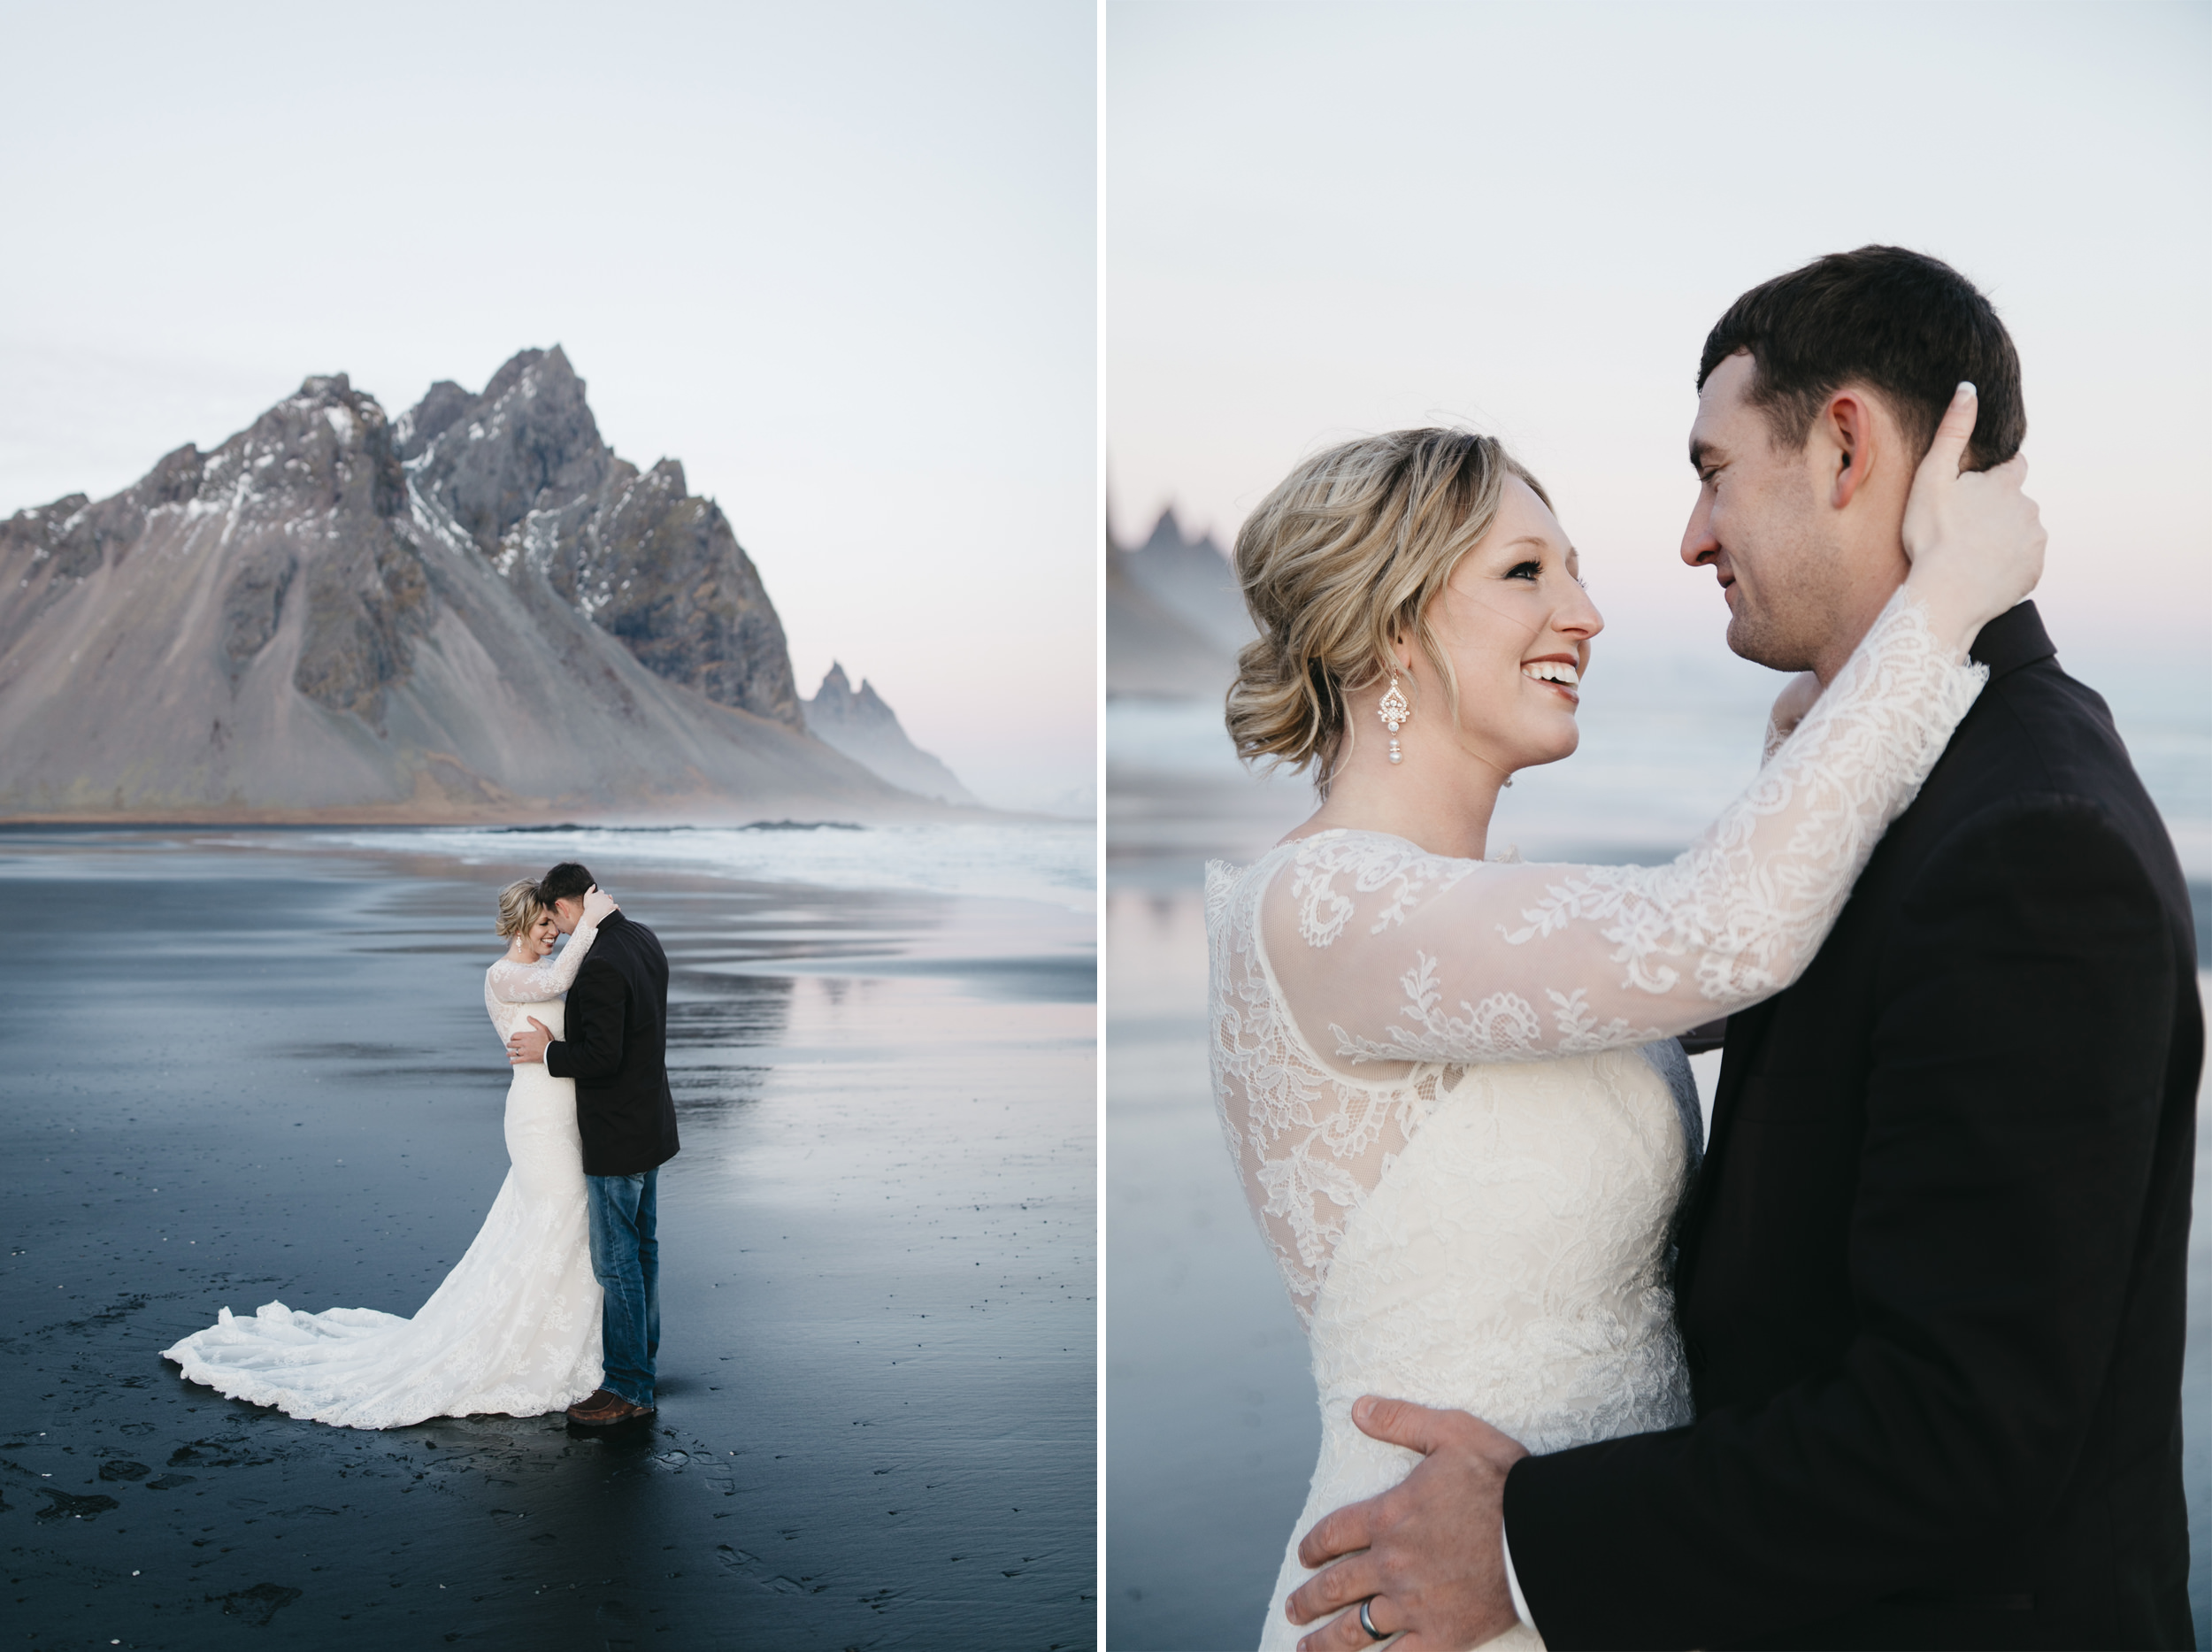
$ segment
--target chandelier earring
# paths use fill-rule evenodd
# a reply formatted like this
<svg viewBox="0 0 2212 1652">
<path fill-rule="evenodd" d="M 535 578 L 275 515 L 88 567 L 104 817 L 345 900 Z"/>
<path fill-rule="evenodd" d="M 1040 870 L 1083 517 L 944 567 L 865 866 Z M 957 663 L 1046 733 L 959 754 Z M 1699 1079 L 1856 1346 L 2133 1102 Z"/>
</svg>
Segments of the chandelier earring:
<svg viewBox="0 0 2212 1652">
<path fill-rule="evenodd" d="M 1393 671 L 1389 686 L 1380 703 L 1379 715 L 1389 732 L 1388 761 L 1394 765 L 1401 763 L 1403 756 L 1398 737 L 1400 730 L 1410 716 L 1410 706 L 1400 686 L 1397 672 Z"/>
</svg>

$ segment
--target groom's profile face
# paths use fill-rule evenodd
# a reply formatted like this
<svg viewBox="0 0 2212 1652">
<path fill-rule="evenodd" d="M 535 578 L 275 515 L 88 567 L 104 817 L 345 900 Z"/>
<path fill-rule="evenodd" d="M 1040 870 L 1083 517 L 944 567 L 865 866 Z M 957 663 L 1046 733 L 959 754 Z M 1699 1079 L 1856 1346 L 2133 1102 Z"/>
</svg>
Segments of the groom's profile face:
<svg viewBox="0 0 2212 1652">
<path fill-rule="evenodd" d="M 564 935 L 572 934 L 581 918 L 584 905 L 582 898 L 571 896 L 556 900 L 551 909 L 560 934 Z"/>
<path fill-rule="evenodd" d="M 1686 564 L 1713 568 L 1730 610 L 1727 642 L 1734 653 L 1779 671 L 1810 669 L 1834 626 L 1830 586 L 1839 571 L 1839 547 L 1828 542 L 1826 514 L 1821 509 L 1821 477 L 1805 448 L 1793 451 L 1777 441 L 1766 411 L 1747 399 L 1755 365 L 1747 352 L 1721 361 L 1705 380 L 1690 436 L 1690 457 L 1701 487 L 1679 551 Z"/>
</svg>

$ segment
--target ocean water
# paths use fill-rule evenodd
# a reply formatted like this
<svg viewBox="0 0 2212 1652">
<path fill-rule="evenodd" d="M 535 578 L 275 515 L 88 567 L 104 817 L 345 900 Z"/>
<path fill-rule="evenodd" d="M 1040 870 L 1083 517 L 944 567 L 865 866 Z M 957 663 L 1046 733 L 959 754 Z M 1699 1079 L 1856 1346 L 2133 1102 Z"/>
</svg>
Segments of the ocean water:
<svg viewBox="0 0 2212 1652">
<path fill-rule="evenodd" d="M 741 827 L 698 826 L 368 828 L 303 833 L 302 848 L 409 849 L 473 865 L 522 858 L 548 864 L 565 858 L 594 866 L 620 864 L 746 881 L 854 890 L 872 889 L 1038 902 L 1079 912 L 1096 911 L 1096 834 L 1090 823 L 1071 821 L 979 820 L 864 826 L 831 821 L 790 821 Z"/>
<path fill-rule="evenodd" d="M 1748 781 L 1760 758 L 1768 707 L 1780 682 L 1775 674 L 1738 659 L 1649 655 L 1601 659 L 1585 683 L 1578 750 L 1565 761 L 1520 772 L 1499 801 L 1492 849 L 1511 842 L 1531 858 L 1658 859 L 1678 854 Z M 1216 703 L 1120 699 L 1109 703 L 1109 863 L 1176 859 L 1172 834 L 1164 842 L 1146 829 L 1144 799 L 1167 793 L 1165 815 L 1297 820 L 1312 808 L 1307 780 L 1286 773 L 1257 781 L 1233 758 Z M 2205 656 L 2162 665 L 2155 671 L 2094 656 L 2061 661 L 2105 696 L 2138 771 L 2166 820 L 2189 877 L 2212 882 L 2212 649 Z M 1164 863 L 1155 875 L 1179 875 Z"/>
<path fill-rule="evenodd" d="M 1311 793 L 1302 777 L 1254 778 L 1233 761 L 1216 705 L 1117 700 L 1108 706 L 1106 1071 L 1107 1115 L 1107 1608 L 1109 1644 L 1129 1650 L 1252 1644 L 1313 1465 L 1320 1435 L 1303 1335 L 1250 1216 L 1221 1140 L 1207 1077 L 1202 864 L 1210 857 L 1248 861 L 1312 811 Z M 1502 800 L 1491 839 L 1535 859 L 1663 860 L 1682 849 L 1755 772 L 1775 677 L 1740 661 L 1657 655 L 1605 658 L 1585 691 L 1582 749 L 1570 761 L 1523 773 Z M 2212 655 L 2147 669 L 2125 657 L 2065 657 L 2067 667 L 2103 693 L 2192 878 L 2202 967 L 2212 926 Z M 2190 1346 L 2184 1392 L 2193 1543 L 2193 1602 L 2200 1625 L 2212 1625 L 2212 1221 L 2200 1220 L 2193 1238 Z M 2197 1208 L 2212 1210 L 2212 1124 L 2200 1105 Z M 1692 1061 L 1709 1109 L 1718 1052 Z"/>
</svg>

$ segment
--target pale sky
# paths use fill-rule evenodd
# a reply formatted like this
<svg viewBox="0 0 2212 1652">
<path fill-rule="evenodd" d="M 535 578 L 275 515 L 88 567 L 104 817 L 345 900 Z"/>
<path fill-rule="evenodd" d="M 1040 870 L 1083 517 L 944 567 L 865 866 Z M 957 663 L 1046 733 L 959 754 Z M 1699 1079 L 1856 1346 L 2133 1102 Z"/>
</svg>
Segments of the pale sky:
<svg viewBox="0 0 2212 1652">
<path fill-rule="evenodd" d="M 314 373 L 345 371 L 396 415 L 440 377 L 478 389 L 515 350 L 561 343 L 585 380 L 603 434 L 630 461 L 683 460 L 692 490 L 717 496 L 768 584 L 807 695 L 834 657 L 876 683 L 914 736 L 990 802 L 1041 804 L 1094 775 L 1095 21 L 1086 0 L 902 0 L 883 4 L 388 4 L 368 9 L 266 4 L 49 5 L 4 0 L 0 46 L 12 71 L 0 122 L 0 517 L 77 490 L 104 496 L 187 440 L 211 449 Z"/>
<path fill-rule="evenodd" d="M 1109 0 L 1107 181 L 1107 445 L 1118 527 L 1137 531 L 1170 499 L 1226 542 L 1244 515 L 1302 454 L 1349 434 L 1458 421 L 1502 435 L 1549 486 L 1619 646 L 1717 648 L 1725 617 L 1710 577 L 1675 559 L 1694 487 L 1685 453 L 1703 335 L 1739 292 L 1822 253 L 1879 241 L 1922 249 L 1956 265 L 1992 296 L 2023 354 L 2031 480 L 2052 538 L 2039 603 L 2057 640 L 2212 643 L 2212 529 L 2204 459 L 2212 442 L 2212 9 L 2200 4 L 1248 4 L 1210 0 Z"/>
</svg>

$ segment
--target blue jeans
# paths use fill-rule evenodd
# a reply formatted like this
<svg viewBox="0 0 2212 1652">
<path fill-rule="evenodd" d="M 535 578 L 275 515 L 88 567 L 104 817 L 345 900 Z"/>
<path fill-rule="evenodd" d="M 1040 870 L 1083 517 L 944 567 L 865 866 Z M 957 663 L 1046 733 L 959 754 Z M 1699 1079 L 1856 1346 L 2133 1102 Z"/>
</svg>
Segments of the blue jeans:
<svg viewBox="0 0 2212 1652">
<path fill-rule="evenodd" d="M 659 1335 L 655 1170 L 634 1175 L 587 1176 L 590 1249 L 594 1272 L 603 1288 L 603 1387 L 634 1404 L 654 1406 L 655 1362 Z"/>
</svg>

